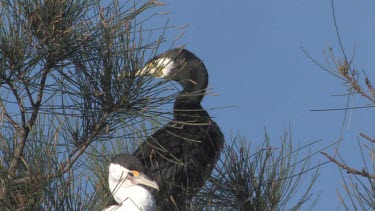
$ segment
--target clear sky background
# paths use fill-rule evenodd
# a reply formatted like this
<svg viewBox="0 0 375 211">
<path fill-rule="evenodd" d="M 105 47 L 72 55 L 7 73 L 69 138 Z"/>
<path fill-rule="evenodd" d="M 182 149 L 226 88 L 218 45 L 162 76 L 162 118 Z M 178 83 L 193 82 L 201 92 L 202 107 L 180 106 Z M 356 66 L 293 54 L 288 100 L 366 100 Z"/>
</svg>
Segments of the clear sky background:
<svg viewBox="0 0 375 211">
<path fill-rule="evenodd" d="M 343 140 L 339 150 L 347 163 L 359 169 L 363 168 L 356 139 L 360 131 L 375 137 L 374 126 L 374 108 L 354 110 L 348 113 L 349 118 L 344 121 L 345 111 L 313 112 L 312 109 L 345 108 L 348 96 L 334 96 L 345 94 L 348 87 L 343 82 L 324 71 L 312 62 L 302 51 L 301 47 L 307 50 L 312 57 L 326 66 L 326 62 L 323 52 L 332 47 L 336 55 L 342 56 L 334 27 L 331 4 L 330 0 L 308 0 L 282 1 L 278 0 L 258 1 L 244 0 L 230 1 L 216 0 L 218 1 L 200 0 L 177 1 L 165 0 L 168 5 L 156 10 L 170 12 L 172 14 L 153 20 L 161 25 L 168 19 L 170 25 L 181 26 L 189 24 L 185 29 L 169 29 L 166 35 L 169 44 L 183 31 L 185 35 L 176 42 L 176 46 L 183 44 L 203 60 L 209 72 L 210 80 L 209 85 L 218 96 L 205 98 L 204 105 L 207 109 L 229 106 L 235 107 L 210 111 L 229 141 L 232 134 L 239 132 L 256 146 L 260 145 L 264 139 L 264 127 L 269 132 L 272 143 L 278 144 L 286 128 L 291 127 L 294 141 L 303 145 L 318 140 L 323 140 L 320 144 L 313 146 L 312 150 L 316 151 L 338 140 L 342 130 Z M 341 0 L 335 2 L 336 18 L 346 53 L 350 56 L 356 46 L 356 51 L 353 64 L 357 69 L 366 71 L 367 75 L 375 81 L 375 29 L 374 25 L 375 11 L 375 2 L 371 0 Z M 340 184 L 341 178 L 337 167 L 331 163 L 320 168 L 320 176 L 313 191 L 315 196 L 321 194 L 315 210 L 342 210 L 336 191 L 344 192 Z M 357 96 L 349 99 L 352 106 L 362 106 L 368 103 Z M 326 161 L 325 157 L 319 154 L 314 159 L 315 164 Z M 167 44 L 161 47 L 160 51 L 166 50 L 171 46 Z M 325 151 L 333 155 L 334 147 Z"/>
</svg>

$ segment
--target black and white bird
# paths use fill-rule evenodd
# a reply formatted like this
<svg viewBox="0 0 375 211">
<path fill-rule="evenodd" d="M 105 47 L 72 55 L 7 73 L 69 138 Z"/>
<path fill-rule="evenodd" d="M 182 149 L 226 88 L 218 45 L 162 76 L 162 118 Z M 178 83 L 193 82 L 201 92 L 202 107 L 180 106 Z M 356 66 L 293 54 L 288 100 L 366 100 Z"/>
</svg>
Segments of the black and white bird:
<svg viewBox="0 0 375 211">
<path fill-rule="evenodd" d="M 153 134 L 143 143 L 139 147 L 133 154 L 142 162 L 148 175 L 157 181 L 161 190 L 155 194 L 157 203 L 160 210 L 186 210 L 192 198 L 203 186 L 210 175 L 219 158 L 224 142 L 224 137 L 219 127 L 210 117 L 206 110 L 201 106 L 201 102 L 205 94 L 208 83 L 208 74 L 205 66 L 201 60 L 188 50 L 177 48 L 156 56 L 146 63 L 145 67 L 136 72 L 136 76 L 149 76 L 163 78 L 177 82 L 182 86 L 182 90 L 176 98 L 173 109 L 173 120 Z"/>
<path fill-rule="evenodd" d="M 156 203 L 155 199 L 152 194 L 147 188 L 148 187 L 158 190 L 159 188 L 158 184 L 152 180 L 144 174 L 143 165 L 138 158 L 132 155 L 124 154 L 119 154 L 114 156 L 110 164 L 109 169 L 109 175 L 108 180 L 109 188 L 115 200 L 119 204 L 110 206 L 102 211 L 141 211 L 156 211 Z"/>
</svg>

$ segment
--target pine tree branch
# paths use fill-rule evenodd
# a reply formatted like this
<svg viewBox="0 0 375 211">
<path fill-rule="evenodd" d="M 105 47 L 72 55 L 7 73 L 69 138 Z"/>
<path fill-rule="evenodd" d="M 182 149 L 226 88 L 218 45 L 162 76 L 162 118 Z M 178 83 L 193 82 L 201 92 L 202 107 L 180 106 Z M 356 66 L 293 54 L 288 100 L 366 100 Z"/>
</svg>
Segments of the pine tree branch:
<svg viewBox="0 0 375 211">
<path fill-rule="evenodd" d="M 345 58 L 338 68 L 341 74 L 347 81 L 351 85 L 352 89 L 356 91 L 356 92 L 364 97 L 370 101 L 375 104 L 375 98 L 373 97 L 374 93 L 373 87 L 372 86 L 368 78 L 366 76 L 365 79 L 365 83 L 369 89 L 371 94 L 371 95 L 365 92 L 364 90 L 358 82 L 359 81 L 358 76 L 359 74 L 357 70 L 356 69 L 352 69 L 350 64 L 346 58 Z"/>
<path fill-rule="evenodd" d="M 77 148 L 75 150 L 64 163 L 61 164 L 61 172 L 64 173 L 70 170 L 70 169 L 77 160 L 85 151 L 95 137 L 97 137 L 100 132 L 102 131 L 106 124 L 107 118 L 107 117 L 111 114 L 107 112 L 103 114 L 100 121 L 95 127 L 95 128 L 89 138 L 88 138 Z"/>
<path fill-rule="evenodd" d="M 14 154 L 9 167 L 8 172 L 10 176 L 14 176 L 16 171 L 16 167 L 18 166 L 19 161 L 24 149 L 29 133 L 33 127 L 36 121 L 43 97 L 44 90 L 47 77 L 48 74 L 51 70 L 53 66 L 54 65 L 49 62 L 47 62 L 47 63 L 41 72 L 42 72 L 39 90 L 37 98 L 33 107 L 33 110 L 30 118 L 26 126 L 26 117 L 24 111 L 24 107 L 22 106 L 22 102 L 17 103 L 20 106 L 22 122 L 23 128 L 22 127 L 21 139 L 18 143 L 15 149 Z M 15 93 L 18 90 L 14 90 Z"/>
<path fill-rule="evenodd" d="M 348 175 L 349 173 L 352 174 L 359 175 L 363 177 L 374 179 L 375 179 L 375 175 L 370 174 L 364 169 L 361 170 L 363 171 L 358 170 L 340 162 L 334 158 L 330 156 L 326 153 L 325 152 L 321 152 L 321 154 L 322 154 L 338 166 L 347 171 Z"/>
<path fill-rule="evenodd" d="M 48 180 L 50 179 L 66 173 L 70 170 L 78 159 L 85 151 L 90 144 L 91 144 L 95 137 L 97 137 L 101 131 L 105 128 L 106 122 L 107 119 L 110 114 L 111 113 L 104 113 L 99 123 L 95 125 L 95 128 L 91 134 L 80 146 L 76 148 L 72 154 L 70 154 L 68 158 L 63 162 L 59 165 L 60 167 L 58 171 L 54 173 L 49 174 L 42 176 L 37 176 L 41 179 L 45 179 Z M 32 180 L 33 180 L 33 176 L 25 176 L 27 177 L 20 178 L 13 181 L 15 185 L 16 184 L 26 183 Z"/>
<path fill-rule="evenodd" d="M 373 143 L 375 143 L 375 139 L 370 137 L 367 135 L 363 133 L 360 133 L 360 136 L 364 138 Z"/>
</svg>

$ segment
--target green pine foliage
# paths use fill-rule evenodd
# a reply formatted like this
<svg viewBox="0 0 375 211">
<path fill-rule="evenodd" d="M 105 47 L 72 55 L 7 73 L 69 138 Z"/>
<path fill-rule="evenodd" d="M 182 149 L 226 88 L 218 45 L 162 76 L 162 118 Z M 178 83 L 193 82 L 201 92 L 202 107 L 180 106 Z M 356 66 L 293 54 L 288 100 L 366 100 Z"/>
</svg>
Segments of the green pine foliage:
<svg viewBox="0 0 375 211">
<path fill-rule="evenodd" d="M 171 100 L 168 96 L 158 97 L 163 91 L 163 83 L 151 83 L 148 79 L 135 78 L 133 72 L 142 65 L 147 49 L 156 48 L 161 38 L 142 44 L 143 36 L 142 22 L 137 19 L 144 12 L 162 4 L 156 1 L 124 2 L 123 6 L 116 1 L 106 5 L 94 0 L 73 0 L 61 1 L 45 0 L 19 1 L 1 0 L 0 5 L 0 99 L 1 122 L 0 137 L 0 206 L 2 210 L 86 210 L 93 206 L 93 189 L 90 177 L 92 172 L 83 171 L 86 164 L 83 158 L 87 152 L 87 148 L 97 142 L 108 141 L 114 138 L 116 129 L 124 126 L 131 128 L 144 118 L 154 119 L 162 114 L 155 108 Z M 119 73 L 126 73 L 129 77 L 119 77 Z M 151 39 L 147 33 L 146 38 Z M 149 15 L 153 17 L 155 12 Z"/>
<path fill-rule="evenodd" d="M 271 144 L 268 134 L 265 132 L 265 138 L 262 143 L 255 147 L 243 137 L 239 135 L 235 136 L 231 144 L 225 146 L 222 157 L 210 179 L 206 185 L 196 198 L 193 205 L 208 210 L 248 210 L 311 210 L 315 204 L 317 196 L 312 194 L 311 189 L 315 183 L 318 176 L 318 168 L 314 169 L 311 165 L 310 161 L 312 155 L 307 146 L 303 147 L 294 147 L 292 139 L 290 135 L 286 134 L 282 137 L 279 146 L 275 146 Z"/>
</svg>

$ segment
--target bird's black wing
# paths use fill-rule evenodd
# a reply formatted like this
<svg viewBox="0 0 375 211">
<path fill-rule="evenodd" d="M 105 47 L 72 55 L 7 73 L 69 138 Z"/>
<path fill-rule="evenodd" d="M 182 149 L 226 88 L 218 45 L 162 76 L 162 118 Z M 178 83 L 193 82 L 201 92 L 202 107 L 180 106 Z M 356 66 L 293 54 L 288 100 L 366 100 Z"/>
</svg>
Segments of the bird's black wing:
<svg viewBox="0 0 375 211">
<path fill-rule="evenodd" d="M 145 166 L 147 174 L 159 183 L 160 190 L 157 199 L 162 200 L 168 199 L 172 195 L 177 203 L 181 203 L 182 198 L 189 200 L 203 185 L 207 178 L 211 173 L 214 166 L 220 154 L 224 141 L 224 137 L 216 123 L 211 120 L 209 124 L 193 125 L 180 125 L 169 123 L 155 133 L 143 143 L 134 153 L 141 161 Z"/>
</svg>

